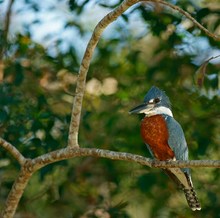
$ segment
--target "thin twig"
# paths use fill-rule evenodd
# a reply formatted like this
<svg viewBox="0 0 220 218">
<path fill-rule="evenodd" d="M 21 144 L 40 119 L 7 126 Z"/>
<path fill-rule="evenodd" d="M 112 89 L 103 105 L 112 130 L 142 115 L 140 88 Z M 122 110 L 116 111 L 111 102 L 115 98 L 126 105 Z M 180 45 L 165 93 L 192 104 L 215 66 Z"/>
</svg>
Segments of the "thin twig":
<svg viewBox="0 0 220 218">
<path fill-rule="evenodd" d="M 212 33 L 202 25 L 187 12 L 181 8 L 166 1 L 161 0 L 157 0 L 154 2 L 157 2 L 167 6 L 179 12 L 185 16 L 186 17 L 193 22 L 193 24 L 199 28 L 201 30 L 207 35 L 217 41 L 220 41 L 220 36 L 217 35 Z"/>
<path fill-rule="evenodd" d="M 26 159 L 25 158 L 18 150 L 17 148 L 10 143 L 5 140 L 1 138 L 0 139 L 0 146 L 1 146 L 5 149 L 18 161 L 21 166 L 23 165 Z"/>
<path fill-rule="evenodd" d="M 11 0 L 9 3 L 8 9 L 6 15 L 5 23 L 4 32 L 5 39 L 7 40 L 8 33 L 10 24 L 11 16 L 12 6 L 14 2 L 14 0 Z"/>
<path fill-rule="evenodd" d="M 5 18 L 4 27 L 2 38 L 2 45 L 0 47 L 0 60 L 2 60 L 2 58 L 4 55 L 5 48 L 7 47 L 7 41 L 9 29 L 11 18 L 12 4 L 13 6 L 14 0 L 10 0 L 6 14 Z"/>
<path fill-rule="evenodd" d="M 220 57 L 220 55 L 215 56 L 211 57 L 207 60 L 209 62 L 210 61 L 219 57 Z"/>
</svg>

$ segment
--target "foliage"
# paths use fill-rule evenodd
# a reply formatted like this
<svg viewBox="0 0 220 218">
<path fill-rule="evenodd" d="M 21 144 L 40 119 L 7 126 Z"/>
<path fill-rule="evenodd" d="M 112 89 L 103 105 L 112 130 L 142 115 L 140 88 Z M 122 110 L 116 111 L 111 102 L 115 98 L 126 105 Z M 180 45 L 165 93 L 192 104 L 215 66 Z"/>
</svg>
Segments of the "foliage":
<svg viewBox="0 0 220 218">
<path fill-rule="evenodd" d="M 80 134 L 80 146 L 85 147 L 94 147 L 127 152 L 149 156 L 147 149 L 140 139 L 139 128 L 140 117 L 128 116 L 128 110 L 143 100 L 146 91 L 154 84 L 165 90 L 173 105 L 174 116 L 182 125 L 188 142 L 190 153 L 190 159 L 219 159 L 218 146 L 220 142 L 219 133 L 219 76 L 220 66 L 218 62 L 208 65 L 202 88 L 195 87 L 194 79 L 195 73 L 204 60 L 199 59 L 201 56 L 207 60 L 211 51 L 219 47 L 219 43 L 197 30 L 191 24 L 187 29 L 182 28 L 186 22 L 185 18 L 157 4 L 142 4 L 137 6 L 124 15 L 122 20 L 115 23 L 114 34 L 101 39 L 89 71 L 81 121 Z M 32 178 L 20 203 L 18 213 L 23 217 L 168 217 L 218 217 L 220 200 L 219 195 L 220 189 L 219 185 L 220 179 L 218 170 L 202 169 L 192 170 L 194 185 L 201 200 L 203 209 L 201 212 L 191 212 L 187 206 L 183 195 L 161 171 L 123 162 L 91 158 L 81 158 L 53 164 L 44 168 Z M 25 33 L 17 33 L 13 39 L 1 44 L 1 51 L 5 50 L 4 58 L 0 63 L 1 67 L 0 78 L 3 78 L 0 85 L 0 136 L 15 145 L 25 157 L 35 157 L 39 155 L 65 146 L 67 142 L 68 126 L 70 120 L 71 106 L 80 60 L 77 48 L 72 45 L 65 51 L 61 50 L 62 39 L 57 40 L 55 56 L 44 44 L 36 43 L 32 37 L 31 26 L 37 23 L 36 19 L 27 29 Z M 189 1 L 177 1 L 178 5 L 193 14 L 197 20 L 213 32 L 219 30 L 219 8 L 213 3 L 198 5 Z M 1 149 L 0 156 L 0 170 L 1 190 L 0 194 L 1 208 L 16 176 L 18 166 L 6 152 Z M 84 16 L 89 1 L 71 1 L 69 3 L 69 10 L 79 16 Z M 75 28 L 83 37 L 90 33 L 80 22 L 73 20 L 65 23 L 63 31 L 69 28 Z M 129 27 L 132 17 L 136 12 L 146 31 L 136 35 L 132 33 L 139 30 L 136 26 Z M 43 10 L 37 2 L 25 1 L 25 5 L 35 12 Z M 109 9 L 116 6 L 97 1 L 100 7 Z M 208 46 L 203 50 L 199 43 L 206 39 Z M 116 88 L 109 91 L 112 86 Z"/>
</svg>

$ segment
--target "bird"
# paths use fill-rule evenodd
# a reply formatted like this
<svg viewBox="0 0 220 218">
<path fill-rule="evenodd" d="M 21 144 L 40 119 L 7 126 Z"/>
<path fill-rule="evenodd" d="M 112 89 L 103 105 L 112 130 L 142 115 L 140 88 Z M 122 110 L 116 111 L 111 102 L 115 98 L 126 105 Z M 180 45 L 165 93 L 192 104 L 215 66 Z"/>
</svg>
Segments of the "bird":
<svg viewBox="0 0 220 218">
<path fill-rule="evenodd" d="M 171 108 L 171 103 L 168 96 L 165 93 L 165 92 L 155 86 L 152 86 L 145 96 L 143 103 L 142 103 L 129 111 L 130 114 L 143 114 L 145 115 L 141 122 L 141 134 L 142 138 L 148 149 L 153 158 L 162 161 L 172 161 L 181 160 L 188 161 L 188 148 L 187 144 L 182 127 L 174 118 Z M 194 211 L 201 210 L 201 206 L 198 199 L 195 191 L 193 185 L 191 177 L 191 173 L 189 168 L 167 168 L 162 170 L 182 189 L 185 195 L 188 204 L 190 208 Z"/>
</svg>

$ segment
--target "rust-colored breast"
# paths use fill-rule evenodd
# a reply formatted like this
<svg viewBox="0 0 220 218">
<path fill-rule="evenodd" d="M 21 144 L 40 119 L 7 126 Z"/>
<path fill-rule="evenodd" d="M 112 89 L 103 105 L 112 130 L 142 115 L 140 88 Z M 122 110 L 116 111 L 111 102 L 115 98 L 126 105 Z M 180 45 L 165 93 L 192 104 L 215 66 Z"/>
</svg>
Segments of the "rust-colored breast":
<svg viewBox="0 0 220 218">
<path fill-rule="evenodd" d="M 173 159 L 175 155 L 172 149 L 169 147 L 168 142 L 169 133 L 168 132 L 166 123 L 162 115 L 154 115 L 156 116 L 146 117 L 142 120 L 141 127 L 141 134 L 143 139 L 146 144 L 148 144 L 151 149 L 151 150 L 155 157 L 156 158 L 160 160 L 164 160 Z"/>
</svg>

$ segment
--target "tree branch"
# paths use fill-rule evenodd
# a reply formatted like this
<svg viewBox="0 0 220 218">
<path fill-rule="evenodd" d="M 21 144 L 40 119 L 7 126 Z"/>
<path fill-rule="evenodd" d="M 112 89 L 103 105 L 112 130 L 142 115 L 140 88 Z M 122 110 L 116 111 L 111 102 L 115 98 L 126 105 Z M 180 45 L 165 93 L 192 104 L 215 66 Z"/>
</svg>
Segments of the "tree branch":
<svg viewBox="0 0 220 218">
<path fill-rule="evenodd" d="M 6 201 L 4 210 L 3 210 L 2 214 L 2 218 L 11 218 L 13 217 L 15 213 L 19 202 L 28 183 L 33 173 L 34 172 L 30 172 L 26 166 L 25 167 L 25 163 L 23 167 L 22 167 L 20 172 L 17 178 L 14 183 Z M 27 162 L 29 161 L 31 160 L 27 160 Z"/>
<path fill-rule="evenodd" d="M 168 2 L 161 0 L 155 0 L 155 2 L 157 2 L 167 6 L 179 12 L 185 16 L 186 17 L 193 22 L 193 24 L 199 28 L 201 30 L 207 35 L 217 41 L 220 41 L 220 36 L 216 35 L 212 33 L 202 25 L 198 22 L 187 12 L 181 8 Z"/>
<path fill-rule="evenodd" d="M 4 30 L 4 37 L 7 42 L 8 33 L 10 24 L 11 17 L 11 14 L 12 6 L 14 2 L 14 0 L 10 0 L 8 8 L 6 15 L 5 23 Z"/>
<path fill-rule="evenodd" d="M 15 147 L 11 144 L 5 140 L 1 138 L 0 139 L 0 146 L 1 146 L 5 149 L 18 161 L 21 166 L 24 164 L 26 159 L 25 158 L 17 149 L 16 147 Z"/>
<path fill-rule="evenodd" d="M 112 11 L 105 16 L 97 25 L 94 30 L 85 52 L 80 66 L 76 88 L 76 96 L 75 96 L 73 105 L 70 125 L 68 141 L 68 146 L 73 147 L 78 147 L 78 134 L 80 119 L 82 104 L 82 102 L 84 94 L 86 78 L 89 67 L 94 51 L 95 48 L 100 38 L 102 33 L 107 26 L 114 21 L 124 12 L 131 6 L 136 3 L 140 1 L 138 0 L 125 0 L 117 7 Z"/>
<path fill-rule="evenodd" d="M 9 29 L 11 17 L 11 14 L 12 6 L 14 2 L 14 0 L 10 0 L 6 14 L 4 24 L 4 28 L 2 37 L 1 41 L 2 39 L 2 45 L 0 47 L 0 59 L 1 61 L 4 55 L 5 48 L 7 47 L 7 41 Z"/>
<path fill-rule="evenodd" d="M 154 159 L 147 158 L 142 156 L 129 153 L 121 152 L 92 148 L 72 148 L 68 147 L 66 148 L 51 152 L 47 154 L 42 155 L 30 161 L 29 170 L 35 171 L 49 164 L 62 160 L 69 159 L 75 157 L 80 157 L 89 156 L 94 157 L 105 158 L 115 160 L 121 160 L 134 162 L 142 165 L 157 168 L 174 168 L 176 167 L 183 168 L 187 167 L 192 168 L 205 167 L 216 168 L 220 168 L 220 160 L 199 160 L 179 161 L 181 160 L 175 161 L 161 161 Z"/>
<path fill-rule="evenodd" d="M 26 186 L 31 177 L 34 172 L 47 165 L 55 162 L 76 157 L 83 157 L 88 156 L 95 157 L 106 158 L 114 160 L 121 160 L 133 162 L 146 166 L 157 168 L 175 168 L 177 167 L 182 168 L 189 167 L 187 168 L 199 167 L 220 168 L 220 160 L 202 160 L 180 161 L 160 161 L 148 158 L 142 156 L 129 153 L 122 152 L 118 152 L 107 150 L 91 148 L 76 148 L 68 147 L 62 149 L 51 152 L 47 154 L 42 155 L 32 160 L 26 160 L 26 161 L 21 170 L 21 171 L 10 192 L 6 202 L 5 209 L 3 212 L 3 218 L 13 217 L 16 210 L 18 204 Z"/>
<path fill-rule="evenodd" d="M 105 158 L 113 160 L 119 160 L 128 161 L 140 164 L 146 166 L 156 168 L 187 168 L 185 167 L 192 168 L 204 167 L 215 168 L 220 168 L 220 160 L 202 160 L 180 161 L 160 161 L 129 153 L 122 152 L 118 152 L 107 150 L 91 148 L 80 148 L 68 147 L 66 148 L 60 149 L 40 156 L 34 159 L 27 159 L 22 168 L 10 192 L 6 202 L 5 209 L 2 214 L 4 218 L 13 217 L 21 197 L 27 184 L 31 177 L 34 172 L 47 165 L 56 162 L 76 157 L 83 157 L 87 156 L 94 157 Z"/>
</svg>

